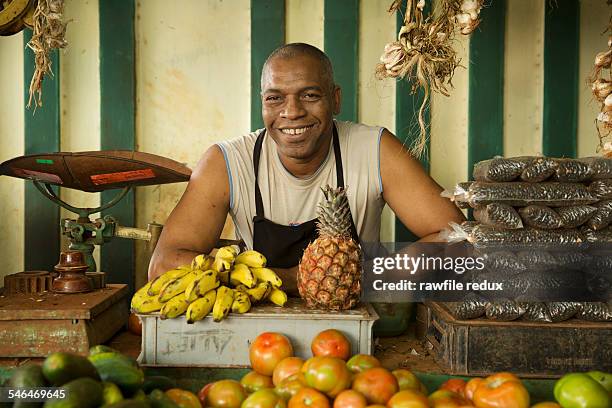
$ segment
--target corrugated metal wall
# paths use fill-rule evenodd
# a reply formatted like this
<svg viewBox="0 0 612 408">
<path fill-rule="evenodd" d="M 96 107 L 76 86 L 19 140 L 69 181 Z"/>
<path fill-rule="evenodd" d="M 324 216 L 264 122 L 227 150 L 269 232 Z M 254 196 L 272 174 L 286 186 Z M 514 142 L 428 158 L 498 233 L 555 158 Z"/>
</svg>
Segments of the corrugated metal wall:
<svg viewBox="0 0 612 408">
<path fill-rule="evenodd" d="M 135 9 L 136 145 L 139 150 L 164 155 L 194 167 L 202 152 L 214 141 L 239 135 L 250 130 L 250 101 L 254 86 L 250 78 L 252 49 L 258 48 L 250 39 L 251 8 L 261 6 L 263 0 L 184 0 L 170 6 L 163 0 L 136 1 Z M 544 62 L 544 25 L 547 0 L 507 0 L 505 12 L 503 123 L 503 150 L 506 155 L 542 153 Z M 66 0 L 66 16 L 73 20 L 66 31 L 70 46 L 61 53 L 59 66 L 61 147 L 64 151 L 95 150 L 100 148 L 99 1 Z M 468 88 L 470 69 L 470 39 L 462 37 L 456 45 L 465 67 L 457 70 L 453 81 L 455 88 L 450 98 L 435 95 L 432 102 L 430 125 L 430 173 L 443 187 L 450 188 L 457 182 L 468 178 Z M 397 98 L 395 82 L 376 80 L 372 72 L 384 45 L 395 38 L 397 18 L 386 13 L 390 0 L 361 0 L 359 6 L 357 111 L 359 120 L 369 124 L 385 126 L 395 131 Z M 24 112 L 24 87 L 23 60 L 32 56 L 23 49 L 22 34 L 0 38 L 0 161 L 24 153 L 24 120 L 31 112 Z M 591 100 L 586 81 L 595 53 L 606 48 L 607 37 L 602 35 L 611 12 L 605 0 L 581 0 L 580 4 L 577 154 L 582 156 L 595 153 L 597 139 L 593 121 L 599 107 Z M 23 182 L 2 177 L 0 181 L 0 260 L 0 276 L 24 270 L 24 189 Z M 286 42 L 302 41 L 324 48 L 325 0 L 286 0 L 284 4 L 284 29 Z M 152 220 L 163 223 L 185 188 L 182 184 L 138 189 L 136 193 L 136 225 L 142 227 Z M 80 206 L 96 206 L 100 196 L 64 190 L 61 197 Z M 143 245 L 136 244 L 136 265 L 140 282 L 143 278 L 147 260 Z M 392 240 L 395 234 L 394 219 L 388 213 L 383 226 L 383 240 Z M 398 112 L 412 118 L 413 112 Z"/>
</svg>

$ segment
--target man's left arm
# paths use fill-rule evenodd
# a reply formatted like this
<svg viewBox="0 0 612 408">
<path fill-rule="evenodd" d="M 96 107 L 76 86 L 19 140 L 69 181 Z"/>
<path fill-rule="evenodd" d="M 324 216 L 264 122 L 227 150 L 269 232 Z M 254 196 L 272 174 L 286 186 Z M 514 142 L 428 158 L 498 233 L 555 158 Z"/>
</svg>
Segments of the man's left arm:
<svg viewBox="0 0 612 408">
<path fill-rule="evenodd" d="M 383 187 L 383 198 L 401 222 L 424 242 L 433 242 L 440 241 L 438 234 L 451 221 L 460 223 L 466 219 L 459 209 L 447 199 L 439 196 L 443 189 L 425 172 L 419 161 L 412 156 L 405 146 L 392 134 L 385 128 L 381 136 L 380 155 L 380 168 Z"/>
</svg>

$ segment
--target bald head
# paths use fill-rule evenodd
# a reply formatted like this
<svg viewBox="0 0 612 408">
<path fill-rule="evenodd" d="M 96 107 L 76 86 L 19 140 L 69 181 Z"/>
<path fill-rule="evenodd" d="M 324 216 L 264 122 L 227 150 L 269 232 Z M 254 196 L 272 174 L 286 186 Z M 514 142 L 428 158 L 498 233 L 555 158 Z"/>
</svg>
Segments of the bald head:
<svg viewBox="0 0 612 408">
<path fill-rule="evenodd" d="M 326 54 L 318 48 L 308 44 L 302 43 L 291 43 L 282 46 L 273 51 L 268 57 L 265 62 L 262 70 L 261 79 L 262 91 L 266 75 L 268 75 L 271 61 L 278 59 L 292 59 L 298 57 L 310 57 L 317 61 L 320 72 L 320 76 L 327 84 L 330 90 L 334 89 L 333 71 L 331 62 Z"/>
</svg>

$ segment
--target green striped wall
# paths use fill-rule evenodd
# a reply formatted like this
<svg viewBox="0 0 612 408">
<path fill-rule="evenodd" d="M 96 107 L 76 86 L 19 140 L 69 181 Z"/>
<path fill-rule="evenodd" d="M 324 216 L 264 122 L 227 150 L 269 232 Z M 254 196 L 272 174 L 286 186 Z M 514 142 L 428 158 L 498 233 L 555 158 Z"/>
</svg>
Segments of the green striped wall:
<svg viewBox="0 0 612 408">
<path fill-rule="evenodd" d="M 59 207 L 41 194 L 31 182 L 25 182 L 25 203 L 24 214 L 25 224 L 24 269 L 29 270 L 50 270 L 58 262 L 60 248 Z M 59 54 L 56 50 L 51 53 L 51 60 L 54 77 L 46 77 L 43 81 L 42 87 L 43 97 L 43 106 L 36 109 L 33 101 L 30 109 L 24 108 L 24 154 L 30 154 L 60 151 L 60 135 Z M 24 81 L 25 103 L 28 102 L 30 81 L 35 69 L 33 52 L 26 45 L 31 37 L 31 30 L 25 30 L 23 38 L 24 42 Z"/>
<path fill-rule="evenodd" d="M 593 105 L 583 81 L 595 51 L 605 49 L 607 38 L 598 36 L 608 20 L 601 12 L 584 16 L 584 8 L 601 10 L 600 0 L 560 0 L 552 2 L 541 0 L 546 5 L 543 44 L 537 46 L 544 51 L 543 65 L 542 106 L 534 106 L 543 122 L 541 152 L 553 155 L 576 156 L 576 141 L 579 133 L 582 146 L 596 145 L 596 136 L 591 131 Z M 243 93 L 250 101 L 251 128 L 260 127 L 259 80 L 261 65 L 269 52 L 284 41 L 286 29 L 292 33 L 292 39 L 299 39 L 299 31 L 287 29 L 287 4 L 300 3 L 302 12 L 315 4 L 323 16 L 292 12 L 292 20 L 300 21 L 299 28 L 310 30 L 304 38 L 321 39 L 317 45 L 325 49 L 335 63 L 338 81 L 344 89 L 344 106 L 341 119 L 357 118 L 360 97 L 356 83 L 375 82 L 371 76 L 358 75 L 360 47 L 382 51 L 384 44 L 374 44 L 366 38 L 359 38 L 358 22 L 371 17 L 358 15 L 365 0 L 336 1 L 328 0 L 242 0 L 237 7 L 250 8 L 250 18 L 239 19 L 235 24 L 250 25 L 250 83 Z M 504 134 L 504 111 L 508 109 L 503 96 L 518 91 L 509 87 L 503 68 L 508 64 L 520 64 L 516 57 L 508 61 L 507 10 L 512 6 L 510 1 L 494 0 L 482 12 L 482 23 L 469 42 L 469 60 L 463 60 L 471 86 L 453 91 L 453 95 L 468 93 L 466 118 L 467 139 L 456 155 L 467 156 L 469 173 L 474 162 L 504 152 L 503 145 L 514 135 Z M 103 0 L 99 2 L 100 38 L 101 148 L 135 148 L 136 105 L 134 72 L 152 61 L 135 62 L 134 15 L 134 1 Z M 25 203 L 23 215 L 25 226 L 25 249 L 23 255 L 27 269 L 51 266 L 56 263 L 59 246 L 50 237 L 57 237 L 59 217 L 55 206 L 49 205 L 26 184 Z M 60 97 L 58 91 L 59 69 L 55 69 L 55 79 L 45 81 L 45 106 L 32 116 L 30 111 L 24 111 L 24 145 L 26 153 L 60 149 Z M 399 82 L 393 102 L 397 135 L 409 144 L 417 126 L 413 115 L 420 100 L 409 95 L 406 83 Z M 127 280 L 133 261 L 132 243 L 118 241 L 104 250 L 101 266 L 116 274 L 112 279 Z M 192 95 L 190 101 L 201 99 L 206 103 L 186 119 L 206 116 L 205 121 L 233 121 L 230 111 L 216 116 L 207 109 L 216 102 L 206 100 L 207 95 Z M 221 3 L 188 1 L 182 10 L 171 10 L 176 22 L 181 22 L 181 13 L 205 12 L 214 14 Z M 125 225 L 134 225 L 134 195 L 110 211 Z M 425 168 L 440 170 L 446 163 L 432 153 L 423 159 Z M 26 89 L 32 70 L 32 58 L 26 49 L 24 71 Z M 233 47 L 218 47 L 215 51 L 220 59 L 231 61 Z M 157 31 L 181 29 L 178 24 L 149 24 L 148 29 Z M 438 126 L 440 133 L 431 135 L 436 141 L 455 136 L 451 129 Z M 155 87 L 155 82 L 148 91 L 163 103 L 169 91 Z M 164 221 L 172 206 L 154 211 L 157 221 Z M 167 150 L 156 152 L 193 164 L 198 159 L 179 157 Z M 428 114 L 428 121 L 440 123 L 445 119 L 437 117 L 435 104 Z M 198 143 L 198 131 L 183 135 L 189 143 Z M 398 226 L 395 239 L 406 241 L 408 234 Z M 175 62 L 177 68 L 194 61 L 186 58 Z M 235 136 L 231 134 L 216 134 L 208 137 L 222 139 Z M 168 119 L 170 130 L 176 120 L 169 110 Z M 142 2 L 139 7 L 145 11 L 150 3 Z M 55 54 L 54 63 L 58 68 L 60 58 Z M 591 151 L 583 146 L 581 151 L 591 155 Z M 440 106 L 449 102 L 440 97 Z M 142 138 L 147 141 L 150 135 L 143 133 Z M 229 79 L 229 91 L 235 92 Z M 531 148 L 527 154 L 539 153 Z M 447 161 L 454 160 L 450 151 Z M 200 50 L 194 46 L 194 56 Z M 69 47 L 68 52 L 79 52 Z"/>
</svg>

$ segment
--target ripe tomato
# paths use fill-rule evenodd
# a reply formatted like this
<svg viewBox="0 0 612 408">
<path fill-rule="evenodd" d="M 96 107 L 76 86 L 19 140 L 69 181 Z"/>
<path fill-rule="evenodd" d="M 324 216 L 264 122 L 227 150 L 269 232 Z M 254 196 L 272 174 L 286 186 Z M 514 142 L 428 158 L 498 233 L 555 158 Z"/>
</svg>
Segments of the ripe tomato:
<svg viewBox="0 0 612 408">
<path fill-rule="evenodd" d="M 280 361 L 276 366 L 273 371 L 272 378 L 273 383 L 275 386 L 280 384 L 282 380 L 292 375 L 300 372 L 300 370 L 304 363 L 304 360 L 298 357 L 287 357 Z"/>
<path fill-rule="evenodd" d="M 286 378 L 278 384 L 275 388 L 275 392 L 282 398 L 287 401 L 293 396 L 302 388 L 306 387 L 304 378 L 302 373 L 298 373 Z"/>
<path fill-rule="evenodd" d="M 306 361 L 301 370 L 304 376 L 306 385 L 322 392 L 326 393 L 329 397 L 333 398 L 342 391 L 350 386 L 351 378 L 351 374 L 343 360 L 333 357 L 328 357 L 316 356 Z"/>
<path fill-rule="evenodd" d="M 166 390 L 165 394 L 181 408 L 201 408 L 202 406 L 199 399 L 196 395 L 188 391 L 176 388 Z"/>
<path fill-rule="evenodd" d="M 265 332 L 259 335 L 250 346 L 249 351 L 249 357 L 253 370 L 263 375 L 272 376 L 275 366 L 282 360 L 293 355 L 293 348 L 288 338 L 280 333 Z"/>
<path fill-rule="evenodd" d="M 334 329 L 330 329 L 321 332 L 314 338 L 311 344 L 311 349 L 313 356 L 323 356 L 336 357 L 346 361 L 348 360 L 351 354 L 351 342 L 339 331 Z"/>
<path fill-rule="evenodd" d="M 326 396 L 318 391 L 312 388 L 305 387 L 301 389 L 290 399 L 288 404 L 288 408 L 330 408 L 330 403 Z"/>
<path fill-rule="evenodd" d="M 214 383 L 208 383 L 202 387 L 198 393 L 198 397 L 200 401 L 202 406 L 204 407 L 206 403 L 206 395 L 207 395 L 210 388 L 213 384 Z"/>
<path fill-rule="evenodd" d="M 429 406 L 428 399 L 422 394 L 418 391 L 410 389 L 409 389 L 398 392 L 391 397 L 387 403 L 387 408 L 428 408 Z"/>
<path fill-rule="evenodd" d="M 397 369 L 391 372 L 396 378 L 398 382 L 399 389 L 400 391 L 409 389 L 419 391 L 423 394 L 427 396 L 428 392 L 426 388 L 421 382 L 411 371 L 404 369 Z"/>
<path fill-rule="evenodd" d="M 211 385 L 206 396 L 206 407 L 225 408 L 239 408 L 247 396 L 246 392 L 240 383 L 234 380 L 220 380 Z"/>
<path fill-rule="evenodd" d="M 481 378 L 472 378 L 466 383 L 466 387 L 464 389 L 464 397 L 468 399 L 469 400 L 473 400 L 473 395 L 475 391 L 478 387 L 483 381 L 483 379 Z"/>
<path fill-rule="evenodd" d="M 350 358 L 347 363 L 347 366 L 352 373 L 358 373 L 366 370 L 372 368 L 382 366 L 379 360 L 373 356 L 364 354 L 357 354 Z"/>
<path fill-rule="evenodd" d="M 286 408 L 286 404 L 284 400 L 277 395 L 272 389 L 262 389 L 253 393 L 242 403 L 241 408 Z"/>
<path fill-rule="evenodd" d="M 442 384 L 439 388 L 440 389 L 444 389 L 452 391 L 462 396 L 464 395 L 464 391 L 466 386 L 466 381 L 462 379 L 456 378 L 451 378 Z"/>
<path fill-rule="evenodd" d="M 361 393 L 365 396 L 367 401 L 372 404 L 386 404 L 387 402 L 399 389 L 397 380 L 393 374 L 387 370 L 381 367 L 376 367 L 367 370 L 356 375 L 353 380 L 352 389 Z"/>
<path fill-rule="evenodd" d="M 471 406 L 473 405 L 467 400 L 459 394 L 450 390 L 446 389 L 439 389 L 430 395 L 428 399 L 431 406 L 435 408 L 458 408 L 462 407 Z"/>
<path fill-rule="evenodd" d="M 132 333 L 133 334 L 141 336 L 142 334 L 142 323 L 139 317 L 134 313 L 130 313 L 128 321 L 128 331 Z"/>
<path fill-rule="evenodd" d="M 364 396 L 358 392 L 353 390 L 345 390 L 336 396 L 333 404 L 333 408 L 366 408 L 367 402 Z"/>
<path fill-rule="evenodd" d="M 473 399 L 474 405 L 478 408 L 529 408 L 530 399 L 529 394 L 523 384 L 515 375 L 505 372 L 501 372 L 490 376 L 484 379 L 474 392 Z"/>
<path fill-rule="evenodd" d="M 265 388 L 273 388 L 272 378 L 258 373 L 254 371 L 251 371 L 241 378 L 240 384 L 243 386 L 247 393 L 252 393 Z"/>
</svg>

